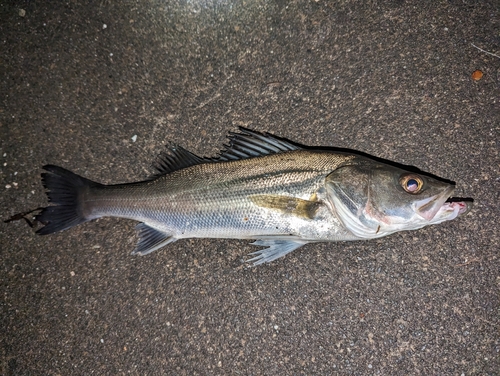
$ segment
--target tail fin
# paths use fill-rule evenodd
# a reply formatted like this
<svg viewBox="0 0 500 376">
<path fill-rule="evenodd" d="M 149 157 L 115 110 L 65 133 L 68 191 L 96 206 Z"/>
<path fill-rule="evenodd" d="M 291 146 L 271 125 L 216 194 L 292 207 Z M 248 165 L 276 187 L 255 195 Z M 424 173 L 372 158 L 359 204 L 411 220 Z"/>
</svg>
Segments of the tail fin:
<svg viewBox="0 0 500 376">
<path fill-rule="evenodd" d="M 47 194 L 49 201 L 57 205 L 45 207 L 40 214 L 36 216 L 36 220 L 46 225 L 37 231 L 38 234 L 44 235 L 65 230 L 85 222 L 93 218 L 85 218 L 81 205 L 81 195 L 88 188 L 100 186 L 100 184 L 91 181 L 60 167 L 53 165 L 46 165 L 42 168 L 49 172 L 42 174 L 42 183 L 47 190 Z"/>
</svg>

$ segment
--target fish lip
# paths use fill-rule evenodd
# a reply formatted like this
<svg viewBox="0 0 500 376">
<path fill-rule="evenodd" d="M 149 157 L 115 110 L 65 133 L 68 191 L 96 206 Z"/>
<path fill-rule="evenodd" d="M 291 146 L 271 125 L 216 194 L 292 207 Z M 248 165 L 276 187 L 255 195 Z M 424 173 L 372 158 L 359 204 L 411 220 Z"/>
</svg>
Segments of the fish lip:
<svg viewBox="0 0 500 376">
<path fill-rule="evenodd" d="M 440 210 L 445 208 L 447 200 L 451 199 L 451 195 L 455 188 L 454 186 L 450 186 L 441 193 L 441 194 L 430 197 L 418 201 L 413 204 L 415 212 L 420 216 L 426 220 L 431 222 Z"/>
<path fill-rule="evenodd" d="M 474 199 L 470 198 L 456 197 L 449 197 L 445 202 L 443 205 L 447 205 L 451 207 L 455 206 L 459 206 L 458 215 L 464 215 L 468 213 L 472 208 L 473 207 Z"/>
</svg>

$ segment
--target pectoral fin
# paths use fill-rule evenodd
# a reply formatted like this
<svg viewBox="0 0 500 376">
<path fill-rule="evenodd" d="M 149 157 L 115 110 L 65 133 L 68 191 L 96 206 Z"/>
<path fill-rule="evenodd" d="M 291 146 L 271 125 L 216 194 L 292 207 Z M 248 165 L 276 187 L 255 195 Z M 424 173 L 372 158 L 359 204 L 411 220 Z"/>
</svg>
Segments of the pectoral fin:
<svg viewBox="0 0 500 376">
<path fill-rule="evenodd" d="M 149 226 L 144 223 L 139 223 L 136 227 L 139 233 L 139 240 L 136 247 L 132 253 L 132 254 L 136 254 L 145 255 L 150 253 L 168 244 L 176 241 L 178 239 L 171 235 L 167 234 Z"/>
<path fill-rule="evenodd" d="M 280 195 L 253 195 L 248 197 L 255 205 L 266 208 L 282 212 L 288 214 L 309 219 L 314 218 L 318 209 L 320 208 L 321 204 L 319 201 L 304 200 L 299 198 Z"/>
<path fill-rule="evenodd" d="M 246 261 L 248 262 L 253 262 L 254 266 L 264 263 L 268 263 L 289 253 L 302 246 L 308 242 L 292 240 L 257 240 L 251 245 L 259 246 L 263 246 L 268 247 L 249 254 L 250 255 L 254 255 L 256 256 Z"/>
</svg>

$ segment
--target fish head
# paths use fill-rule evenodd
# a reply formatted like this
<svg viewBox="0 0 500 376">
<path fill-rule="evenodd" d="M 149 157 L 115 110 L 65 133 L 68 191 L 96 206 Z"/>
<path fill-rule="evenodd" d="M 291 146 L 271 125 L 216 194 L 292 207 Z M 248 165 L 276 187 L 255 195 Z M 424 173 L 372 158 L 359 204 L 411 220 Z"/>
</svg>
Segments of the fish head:
<svg viewBox="0 0 500 376">
<path fill-rule="evenodd" d="M 451 220 L 469 211 L 472 205 L 472 200 L 450 198 L 455 188 L 455 183 L 442 180 L 420 173 L 412 172 L 376 161 L 362 159 L 360 162 L 342 166 L 326 177 L 326 185 L 328 200 L 345 227 L 357 237 L 362 238 L 378 238 L 399 231 L 417 229 L 429 225 Z"/>
</svg>

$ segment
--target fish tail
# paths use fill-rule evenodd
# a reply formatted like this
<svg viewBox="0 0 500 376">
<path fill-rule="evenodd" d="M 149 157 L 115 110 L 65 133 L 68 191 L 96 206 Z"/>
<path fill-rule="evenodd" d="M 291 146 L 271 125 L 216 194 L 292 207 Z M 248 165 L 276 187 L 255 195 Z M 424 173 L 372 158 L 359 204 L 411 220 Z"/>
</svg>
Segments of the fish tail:
<svg viewBox="0 0 500 376">
<path fill-rule="evenodd" d="M 53 165 L 46 165 L 42 168 L 48 172 L 42 174 L 42 182 L 47 191 L 48 201 L 57 205 L 45 207 L 41 213 L 36 216 L 36 220 L 46 225 L 37 231 L 38 234 L 45 235 L 65 230 L 92 219 L 85 216 L 82 204 L 82 195 L 87 190 L 101 185 L 78 175 L 63 168 Z"/>
</svg>

